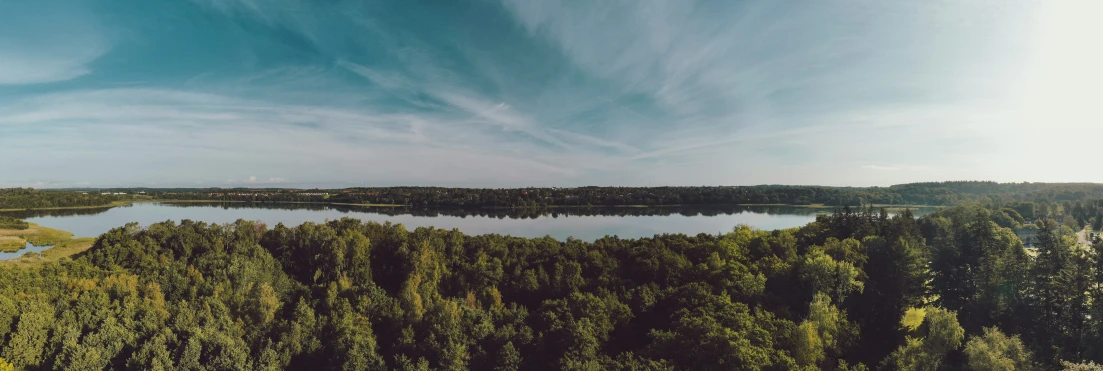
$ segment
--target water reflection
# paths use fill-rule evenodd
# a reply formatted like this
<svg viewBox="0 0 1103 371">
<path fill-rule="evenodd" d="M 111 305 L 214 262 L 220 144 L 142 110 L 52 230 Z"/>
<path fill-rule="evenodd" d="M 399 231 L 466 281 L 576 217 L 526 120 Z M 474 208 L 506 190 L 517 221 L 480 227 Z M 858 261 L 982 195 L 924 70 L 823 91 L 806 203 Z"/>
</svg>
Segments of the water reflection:
<svg viewBox="0 0 1103 371">
<path fill-rule="evenodd" d="M 7 213 L 48 227 L 71 231 L 79 237 L 93 237 L 130 222 L 137 222 L 143 226 L 167 220 L 179 221 L 185 219 L 214 223 L 229 223 L 238 219 L 257 220 L 273 225 L 280 223 L 291 225 L 350 217 L 368 221 L 401 223 L 410 228 L 420 227 L 455 228 L 470 234 L 498 234 L 528 237 L 552 236 L 561 240 L 571 236 L 591 240 L 610 235 L 631 238 L 648 237 L 661 233 L 712 234 L 730 231 L 735 225 L 744 224 L 767 230 L 795 227 L 814 221 L 817 214 L 834 212 L 833 208 L 812 208 L 781 206 L 717 207 L 548 208 L 544 209 L 436 209 L 375 207 L 323 204 L 265 203 L 141 203 L 128 206 L 105 209 L 44 210 Z M 919 209 L 916 214 L 921 215 L 931 211 Z"/>
<path fill-rule="evenodd" d="M 773 215 L 813 215 L 833 212 L 836 208 L 820 208 L 785 206 L 708 206 L 616 207 L 565 207 L 543 208 L 421 208 L 399 207 L 378 207 L 324 204 L 268 203 L 166 203 L 161 204 L 173 207 L 217 207 L 225 209 L 315 210 L 319 211 L 330 210 L 346 213 L 351 212 L 367 212 L 391 216 L 406 215 L 425 217 L 478 217 L 524 219 L 538 219 L 542 217 L 556 218 L 562 216 L 659 216 L 678 215 L 690 217 L 695 216 L 707 216 L 730 215 L 746 212 Z"/>
<path fill-rule="evenodd" d="M 63 216 L 86 215 L 95 215 L 104 213 L 113 208 L 110 207 L 104 207 L 102 208 L 70 209 L 44 210 L 33 210 L 11 211 L 6 211 L 0 212 L 0 215 L 8 216 L 23 219 L 51 216 Z M 116 206 L 119 207 L 130 207 L 130 205 L 126 205 L 124 206 Z"/>
<path fill-rule="evenodd" d="M 13 252 L 0 252 L 0 260 L 5 260 L 19 258 L 23 256 L 28 253 L 40 253 L 54 246 L 50 245 L 37 246 L 32 244 L 28 242 L 23 249 Z"/>
</svg>

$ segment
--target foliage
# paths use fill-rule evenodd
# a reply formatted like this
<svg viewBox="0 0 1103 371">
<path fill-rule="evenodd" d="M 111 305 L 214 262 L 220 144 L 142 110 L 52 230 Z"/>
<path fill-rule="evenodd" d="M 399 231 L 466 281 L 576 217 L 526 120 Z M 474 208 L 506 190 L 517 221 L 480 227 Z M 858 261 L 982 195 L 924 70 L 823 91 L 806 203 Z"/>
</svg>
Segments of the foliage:
<svg viewBox="0 0 1103 371">
<path fill-rule="evenodd" d="M 1025 347 L 1017 335 L 1009 337 L 995 328 L 990 327 L 984 329 L 983 335 L 974 336 L 966 345 L 964 350 L 967 360 L 967 364 L 970 369 L 978 371 L 1001 371 L 1030 370 L 1034 368 L 1030 353 Z"/>
<path fill-rule="evenodd" d="M 923 310 L 924 315 L 922 324 L 914 330 L 910 331 L 905 344 L 888 356 L 883 363 L 886 368 L 897 370 L 928 370 L 933 371 L 939 369 L 949 352 L 957 350 L 960 346 L 965 330 L 958 324 L 956 314 L 938 307 L 928 307 Z"/>
<path fill-rule="evenodd" d="M 24 230 L 28 228 L 29 224 L 22 220 L 7 216 L 0 215 L 0 229 Z"/>
<path fill-rule="evenodd" d="M 252 189 L 122 189 L 127 192 L 145 191 L 159 199 L 268 202 L 283 201 L 361 204 L 398 204 L 417 207 L 458 208 L 538 208 L 552 206 L 706 205 L 773 204 L 856 206 L 870 204 L 903 205 L 952 205 L 967 201 L 998 205 L 1021 203 L 1048 202 L 1074 202 L 1103 197 L 1103 185 L 1083 183 L 1004 183 L 969 181 L 901 184 L 888 187 L 838 187 L 770 185 L 748 186 L 654 187 L 603 187 L 484 189 L 432 187 L 364 187 L 328 190 Z M 1036 218 L 1032 210 L 1027 214 L 1019 215 L 1032 221 Z M 1081 215 L 1074 215 L 1077 220 L 1088 220 Z"/>
<path fill-rule="evenodd" d="M 1063 361 L 1062 366 L 1064 371 L 1103 371 L 1103 365 L 1100 365 L 1093 362 L 1079 363 L 1072 363 L 1067 361 Z"/>
<path fill-rule="evenodd" d="M 996 220 L 1015 216 L 1004 208 L 967 204 L 918 218 L 905 211 L 892 217 L 872 209 L 842 209 L 801 228 L 768 232 L 740 226 L 725 234 L 691 236 L 670 234 L 638 239 L 604 238 L 592 241 L 463 234 L 459 232 L 343 219 L 292 227 L 244 221 L 220 225 L 189 221 L 123 226 L 100 236 L 87 252 L 34 265 L 0 264 L 0 356 L 16 369 L 264 369 L 723 370 L 867 370 L 866 364 L 904 370 L 970 369 L 1056 369 L 1062 360 L 1099 361 L 1103 358 L 1103 271 L 1103 243 L 1079 249 L 1071 229 L 1050 219 L 1039 224 L 1039 257 L 1030 259 L 1013 232 Z M 1035 204 L 1031 210 L 1064 210 L 1052 204 Z"/>
<path fill-rule="evenodd" d="M 46 190 L 37 190 L 30 188 L 0 188 L 0 209 L 20 209 L 68 207 L 107 206 L 113 202 L 125 199 L 125 196 L 103 194 L 99 192 L 58 191 Z"/>
</svg>

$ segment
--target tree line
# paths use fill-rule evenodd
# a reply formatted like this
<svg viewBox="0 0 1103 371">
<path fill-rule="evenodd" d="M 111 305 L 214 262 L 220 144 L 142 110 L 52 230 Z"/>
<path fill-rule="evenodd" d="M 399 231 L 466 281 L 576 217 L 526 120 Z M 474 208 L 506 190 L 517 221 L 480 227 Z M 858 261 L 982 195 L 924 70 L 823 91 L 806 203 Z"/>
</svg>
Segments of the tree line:
<svg viewBox="0 0 1103 371">
<path fill-rule="evenodd" d="M 361 204 L 395 204 L 418 208 L 538 208 L 550 206 L 577 206 L 682 205 L 687 206 L 768 204 L 850 206 L 875 204 L 894 205 L 953 205 L 963 202 L 978 202 L 986 205 L 1016 202 L 1071 202 L 1103 198 L 1103 184 L 1083 183 L 1003 183 L 976 181 L 901 184 L 887 187 L 838 187 L 770 185 L 748 186 L 642 187 L 514 188 L 507 189 L 426 187 L 368 187 L 304 190 L 290 189 L 206 188 L 154 189 L 144 188 L 107 190 L 131 193 L 144 192 L 151 197 L 163 200 L 207 200 L 265 202 L 315 202 Z M 72 206 L 105 205 L 116 199 L 111 196 L 85 195 L 72 191 L 39 191 L 15 188 L 16 198 L 0 191 L 0 207 L 46 207 L 33 205 Z M 33 201 L 34 197 L 49 198 L 53 200 Z"/>
<path fill-rule="evenodd" d="M 397 204 L 426 207 L 542 207 L 551 205 L 570 206 L 784 204 L 797 205 L 820 204 L 835 206 L 857 206 L 871 204 L 904 205 L 952 205 L 966 201 L 986 203 L 1020 201 L 1072 201 L 1103 197 L 1103 184 L 1079 183 L 1005 183 L 964 181 L 903 184 L 886 187 L 836 187 L 771 185 L 749 186 L 653 187 L 516 188 L 508 189 L 449 188 L 441 187 L 396 187 L 352 188 L 336 190 L 311 190 L 299 192 L 284 192 L 269 190 L 208 191 L 178 190 L 157 194 L 163 198 L 202 199 L 213 197 L 229 200 L 252 201 L 284 200 L 317 201 L 363 204 Z M 330 193 L 328 196 L 303 196 L 302 194 Z"/>
<path fill-rule="evenodd" d="M 107 206 L 113 202 L 128 199 L 121 195 L 105 195 L 100 192 L 78 191 L 37 190 L 32 188 L 0 188 L 0 209 L 20 209 L 66 207 L 99 206 Z"/>
<path fill-rule="evenodd" d="M 342 219 L 293 227 L 242 221 L 222 226 L 190 221 L 119 227 L 99 237 L 92 248 L 76 257 L 29 268 L 0 265 L 0 362 L 18 369 L 162 369 L 203 370 L 269 369 L 524 370 L 932 370 L 945 369 L 1008 370 L 1055 369 L 1066 363 L 1103 362 L 1103 243 L 1079 247 L 1071 229 L 1051 218 L 1035 222 L 1040 242 L 1034 255 L 1028 253 L 1011 229 L 997 225 L 994 210 L 972 203 L 917 218 L 907 212 L 892 216 L 871 208 L 838 210 L 802 227 L 767 232 L 742 226 L 720 235 L 667 234 L 638 239 L 607 237 L 593 241 L 467 235 L 462 232 Z"/>
</svg>

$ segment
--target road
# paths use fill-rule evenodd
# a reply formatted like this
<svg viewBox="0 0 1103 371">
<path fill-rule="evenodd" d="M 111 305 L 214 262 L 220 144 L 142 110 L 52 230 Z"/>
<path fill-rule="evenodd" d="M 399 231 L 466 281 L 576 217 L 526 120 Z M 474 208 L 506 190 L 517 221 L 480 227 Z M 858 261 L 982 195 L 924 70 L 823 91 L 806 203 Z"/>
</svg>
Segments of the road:
<svg viewBox="0 0 1103 371">
<path fill-rule="evenodd" d="M 1093 245 L 1091 241 L 1087 239 L 1087 234 L 1086 229 L 1077 232 L 1078 240 L 1080 244 L 1089 246 Z"/>
</svg>

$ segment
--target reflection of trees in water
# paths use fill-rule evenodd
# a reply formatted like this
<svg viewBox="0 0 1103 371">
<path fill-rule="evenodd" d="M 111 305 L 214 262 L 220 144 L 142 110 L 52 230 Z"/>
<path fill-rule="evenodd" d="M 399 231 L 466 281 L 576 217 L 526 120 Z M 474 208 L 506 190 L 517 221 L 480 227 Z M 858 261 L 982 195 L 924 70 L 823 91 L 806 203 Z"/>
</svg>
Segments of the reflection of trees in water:
<svg viewBox="0 0 1103 371">
<path fill-rule="evenodd" d="M 716 206 L 706 207 L 696 206 L 690 207 L 682 206 L 660 207 L 570 207 L 548 208 L 427 208 L 395 207 L 374 207 L 326 204 L 267 203 L 162 203 L 174 207 L 216 207 L 228 209 L 310 210 L 314 211 L 333 210 L 344 213 L 353 212 L 371 213 L 390 216 L 408 215 L 422 217 L 480 217 L 520 219 L 534 219 L 542 217 L 597 216 L 667 216 L 671 215 L 692 216 L 708 216 L 731 215 L 745 212 L 774 215 L 811 215 L 830 212 L 834 209 L 821 209 L 784 206 Z"/>
<path fill-rule="evenodd" d="M 8 216 L 22 219 L 38 217 L 55 216 L 68 216 L 91 215 L 99 214 L 108 211 L 112 207 L 103 207 L 101 208 L 64 209 L 50 210 L 27 210 L 2 212 L 0 215 Z M 124 206 L 115 206 L 118 207 L 129 207 L 129 205 Z"/>
<path fill-rule="evenodd" d="M 170 207 L 222 208 L 227 210 L 236 209 L 264 209 L 294 211 L 298 210 L 317 211 L 333 210 L 343 213 L 356 212 L 371 213 L 390 216 L 408 215 L 420 217 L 484 217 L 504 219 L 535 219 L 543 217 L 598 216 L 669 216 L 673 215 L 690 216 L 715 216 L 748 213 L 774 215 L 814 215 L 834 212 L 835 208 L 815 208 L 784 206 L 687 206 L 653 207 L 580 207 L 499 209 L 485 208 L 422 208 L 400 207 L 374 207 L 305 203 L 287 203 L 265 202 L 237 203 L 170 203 L 166 202 L 159 205 Z M 32 217 L 93 215 L 105 212 L 111 208 L 43 210 L 8 212 L 2 214 L 23 219 Z M 925 209 L 915 210 L 917 217 L 926 214 Z"/>
</svg>

